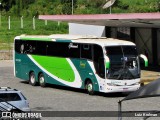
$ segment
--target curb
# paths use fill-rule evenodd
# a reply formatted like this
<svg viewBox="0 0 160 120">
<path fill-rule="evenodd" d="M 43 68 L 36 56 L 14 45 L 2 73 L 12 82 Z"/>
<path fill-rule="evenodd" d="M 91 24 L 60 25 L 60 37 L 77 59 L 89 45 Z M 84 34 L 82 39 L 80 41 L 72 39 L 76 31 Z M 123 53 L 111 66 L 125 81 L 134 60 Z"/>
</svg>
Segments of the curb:
<svg viewBox="0 0 160 120">
<path fill-rule="evenodd" d="M 160 78 L 160 77 L 157 77 L 153 78 L 145 78 L 147 79 L 143 78 L 145 79 L 142 78 L 140 82 L 142 85 L 145 85 L 151 82 Z"/>
</svg>

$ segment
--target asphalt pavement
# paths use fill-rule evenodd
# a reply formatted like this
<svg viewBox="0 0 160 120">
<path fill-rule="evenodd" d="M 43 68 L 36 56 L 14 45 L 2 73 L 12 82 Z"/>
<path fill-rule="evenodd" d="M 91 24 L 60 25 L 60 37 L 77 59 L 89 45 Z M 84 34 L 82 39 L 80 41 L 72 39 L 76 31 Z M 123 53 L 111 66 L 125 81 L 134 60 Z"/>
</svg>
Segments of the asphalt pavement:
<svg viewBox="0 0 160 120">
<path fill-rule="evenodd" d="M 43 88 L 39 86 L 34 87 L 23 81 L 13 76 L 13 65 L 12 61 L 0 61 L 0 86 L 6 86 L 20 90 L 25 95 L 28 100 L 30 104 L 30 107 L 32 111 L 51 111 L 52 116 L 56 115 L 56 111 L 62 112 L 63 111 L 72 111 L 76 112 L 73 114 L 77 114 L 80 113 L 77 111 L 84 111 L 83 115 L 85 111 L 95 111 L 95 113 L 93 116 L 95 117 L 81 117 L 78 115 L 78 117 L 48 117 L 43 117 L 40 119 L 49 120 L 53 120 L 51 119 L 58 120 L 110 120 L 118 120 L 117 116 L 113 117 L 97 117 L 95 115 L 96 113 L 98 115 L 100 111 L 109 111 L 105 113 L 111 116 L 112 112 L 111 111 L 115 111 L 117 114 L 118 108 L 118 101 L 124 98 L 127 95 L 118 93 L 110 94 L 97 93 L 96 95 L 92 96 L 91 96 L 87 94 L 82 90 L 63 87 L 53 86 L 55 85 L 49 85 L 48 87 L 44 88 Z M 124 102 L 122 105 L 122 110 L 125 111 L 139 111 L 156 110 L 160 110 L 160 101 L 159 97 L 155 97 L 153 98 L 149 98 L 133 100 Z M 130 116 L 123 118 L 126 120 L 138 120 L 141 118 L 139 117 L 128 117 Z M 147 70 L 145 74 L 144 75 L 145 77 L 153 75 Z M 159 76 L 159 72 L 156 71 L 154 75 Z M 159 118 L 154 117 L 153 120 L 157 119 L 158 120 Z M 115 114 L 114 112 L 112 113 Z"/>
</svg>

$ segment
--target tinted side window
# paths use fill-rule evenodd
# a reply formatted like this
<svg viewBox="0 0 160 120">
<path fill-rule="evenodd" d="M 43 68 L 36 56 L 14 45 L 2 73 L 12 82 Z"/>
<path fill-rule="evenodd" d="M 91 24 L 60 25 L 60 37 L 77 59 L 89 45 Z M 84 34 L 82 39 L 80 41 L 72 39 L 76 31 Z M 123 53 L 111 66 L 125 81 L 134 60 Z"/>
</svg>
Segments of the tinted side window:
<svg viewBox="0 0 160 120">
<path fill-rule="evenodd" d="M 15 43 L 15 51 L 22 54 L 33 54 L 42 55 L 46 55 L 46 48 L 47 50 L 46 46 L 47 48 L 46 43 L 45 41 L 35 41 L 27 40 L 29 41 L 21 40 L 16 40 Z"/>
<path fill-rule="evenodd" d="M 15 43 L 15 51 L 22 54 L 36 54 L 36 41 L 30 41 L 20 40 L 16 40 Z"/>
<path fill-rule="evenodd" d="M 92 49 L 92 45 L 86 44 L 82 44 L 81 47 L 81 58 L 89 59 L 92 60 L 92 55 L 93 57 L 92 52 L 93 54 Z"/>
<path fill-rule="evenodd" d="M 78 44 L 74 43 L 69 43 L 55 42 L 47 42 L 47 55 L 52 56 L 62 57 L 73 58 L 79 58 L 80 56 L 80 48 Z"/>
<path fill-rule="evenodd" d="M 47 55 L 51 56 L 55 56 L 59 57 L 62 56 L 66 57 L 66 51 L 65 50 L 66 48 L 63 43 L 53 42 L 47 42 Z"/>
<path fill-rule="evenodd" d="M 46 42 L 42 41 L 37 41 L 36 48 L 36 54 L 39 55 L 46 55 L 47 47 L 47 46 Z"/>
<path fill-rule="evenodd" d="M 50 42 L 40 41 L 30 41 L 18 40 L 16 41 L 15 42 L 15 51 L 22 54 L 31 54 L 42 55 L 55 56 L 59 57 L 74 58 L 80 58 L 80 44 L 76 43 L 72 43 L 66 42 L 68 43 L 62 42 L 52 42 L 48 41 Z"/>
<path fill-rule="evenodd" d="M 25 41 L 19 40 L 15 40 L 15 51 L 19 53 L 24 53 Z"/>
<path fill-rule="evenodd" d="M 97 73 L 100 77 L 105 78 L 105 71 L 104 60 L 103 51 L 102 47 L 98 45 L 94 45 L 93 49 L 94 51 L 94 65 Z"/>
<path fill-rule="evenodd" d="M 7 94 L 3 93 L 1 93 L 0 96 L 0 101 L 2 101 L 2 102 L 7 100 L 8 99 Z"/>
<path fill-rule="evenodd" d="M 69 43 L 68 45 L 67 43 L 68 49 L 68 57 L 71 58 L 80 58 L 80 44 L 74 43 Z M 71 47 L 71 45 L 72 45 L 72 46 Z M 69 46 L 70 46 L 70 47 L 69 48 Z"/>
<path fill-rule="evenodd" d="M 98 62 L 99 58 L 103 58 L 104 56 L 103 57 L 103 52 L 102 47 L 98 45 L 94 45 L 94 61 L 97 62 Z"/>
<path fill-rule="evenodd" d="M 5 101 L 17 101 L 21 100 L 20 96 L 16 93 L 1 93 L 0 96 L 0 98 L 4 100 Z"/>
<path fill-rule="evenodd" d="M 24 53 L 29 54 L 36 54 L 36 41 L 26 41 L 24 49 Z"/>
<path fill-rule="evenodd" d="M 20 41 L 19 40 L 15 40 L 14 47 L 15 47 L 15 51 L 19 53 L 19 50 L 20 46 L 19 48 L 20 44 Z"/>
</svg>

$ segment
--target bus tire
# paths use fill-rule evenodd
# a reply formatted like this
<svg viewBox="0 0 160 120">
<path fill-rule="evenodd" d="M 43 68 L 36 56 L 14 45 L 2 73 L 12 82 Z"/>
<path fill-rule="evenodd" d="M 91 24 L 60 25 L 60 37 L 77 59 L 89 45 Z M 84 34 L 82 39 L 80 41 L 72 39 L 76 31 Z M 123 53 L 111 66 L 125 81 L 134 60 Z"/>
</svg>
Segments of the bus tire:
<svg viewBox="0 0 160 120">
<path fill-rule="evenodd" d="M 85 86 L 86 89 L 89 95 L 94 95 L 95 91 L 94 93 L 93 83 L 89 80 L 88 80 Z"/>
<path fill-rule="evenodd" d="M 42 72 L 39 76 L 39 83 L 41 87 L 46 87 L 45 78 Z"/>
<path fill-rule="evenodd" d="M 32 72 L 29 74 L 29 84 L 33 86 L 36 86 L 37 84 L 35 74 L 36 73 Z"/>
</svg>

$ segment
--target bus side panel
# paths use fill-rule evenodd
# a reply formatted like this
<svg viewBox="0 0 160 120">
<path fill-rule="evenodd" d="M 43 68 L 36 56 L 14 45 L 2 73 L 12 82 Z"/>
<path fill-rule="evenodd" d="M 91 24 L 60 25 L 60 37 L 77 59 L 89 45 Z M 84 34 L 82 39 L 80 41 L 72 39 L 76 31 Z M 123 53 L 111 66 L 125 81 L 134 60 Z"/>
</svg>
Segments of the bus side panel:
<svg viewBox="0 0 160 120">
<path fill-rule="evenodd" d="M 15 54 L 15 71 L 16 75 L 15 73 L 16 77 L 20 78 L 24 80 L 27 80 L 25 74 L 26 71 L 24 70 L 26 70 L 25 65 L 26 64 L 25 61 L 26 57 L 25 59 L 26 56 L 21 54 L 18 54 L 16 51 Z"/>
<path fill-rule="evenodd" d="M 36 66 L 34 64 L 29 58 L 26 54 L 20 54 L 16 52 L 15 53 L 15 69 L 16 77 L 20 78 L 21 79 L 28 81 L 29 79 L 29 74 L 32 70 L 36 75 L 37 71 L 36 73 L 37 69 Z M 37 74 L 36 76 L 36 81 L 37 79 Z"/>
<path fill-rule="evenodd" d="M 74 82 L 74 81 L 76 78 L 76 76 L 81 76 L 77 79 L 79 79 L 79 81 L 83 81 L 81 86 L 78 87 L 84 89 L 84 83 L 86 79 L 90 79 L 94 84 L 94 89 L 95 91 L 99 91 L 99 88 L 97 80 L 87 60 L 74 59 L 70 59 L 73 64 L 75 67 L 75 69 L 69 67 L 71 66 L 66 59 L 67 58 L 59 58 L 43 56 L 32 55 L 33 60 L 26 55 L 24 54 L 17 54 L 17 52 L 15 56 L 16 66 L 15 64 L 16 70 L 16 77 L 18 77 L 24 80 L 29 80 L 29 74 L 32 70 L 34 72 L 36 76 L 36 80 L 38 81 L 38 75 L 41 71 L 44 75 L 46 80 L 46 83 L 59 85 L 64 86 L 76 87 L 77 86 L 72 85 L 72 86 L 65 84 L 65 82 L 59 82 L 57 79 L 59 78 L 61 78 L 65 81 L 70 82 Z M 56 80 L 50 75 L 58 76 Z M 75 75 L 73 71 L 77 71 L 79 73 Z M 47 73 L 46 71 L 50 72 L 51 74 L 51 75 Z M 36 62 L 39 64 L 38 66 L 36 63 Z"/>
<path fill-rule="evenodd" d="M 32 62 L 34 61 L 36 65 L 35 64 L 37 70 L 36 73 L 39 73 L 41 70 L 44 74 L 45 72 L 46 82 L 47 83 L 59 85 L 73 87 L 80 88 L 84 89 L 84 83 L 86 79 L 90 79 L 94 84 L 94 89 L 95 91 L 99 91 L 99 87 L 98 82 L 87 60 L 83 59 L 68 59 L 73 63 L 69 63 L 66 58 L 51 57 L 43 56 L 32 55 L 32 56 L 31 60 L 33 58 Z M 79 79 L 77 83 L 80 81 L 83 82 L 78 84 L 83 84 L 78 87 L 75 85 L 74 87 L 74 84 L 70 85 L 64 83 L 69 82 L 71 83 L 76 81 L 77 79 L 77 78 Z M 75 68 L 71 67 L 71 64 L 73 64 Z M 59 82 L 58 79 L 64 80 L 60 82 Z M 56 76 L 57 79 L 56 79 L 52 76 Z M 76 73 L 75 71 L 77 71 L 77 75 Z M 79 76 L 81 77 L 77 77 L 78 76 Z"/>
<path fill-rule="evenodd" d="M 65 86 L 69 86 L 64 83 L 67 82 L 74 82 L 75 78 L 74 70 L 72 69 L 70 65 L 66 59 L 67 58 L 62 58 L 47 56 L 43 56 L 33 55 L 31 56 L 30 57 L 30 58 L 32 62 L 36 68 L 35 67 L 36 72 L 36 76 L 38 76 L 38 75 L 41 71 L 45 76 L 46 83 L 60 85 Z M 60 82 L 59 83 L 59 78 L 62 81 Z M 74 87 L 73 85 L 72 87 Z"/>
<path fill-rule="evenodd" d="M 46 83 L 59 85 L 63 86 L 67 86 L 66 85 L 60 82 L 59 82 L 55 79 L 49 75 L 33 62 L 28 56 L 29 55 L 24 54 L 21 54 L 15 53 L 15 65 L 16 77 L 17 77 L 24 80 L 29 80 L 29 74 L 32 70 L 35 73 L 36 77 L 36 81 L 38 81 L 38 75 L 39 73 L 43 73 L 45 77 Z M 44 58 L 45 64 L 43 67 L 47 69 L 53 71 L 51 70 L 58 71 L 54 74 L 62 73 L 62 72 L 66 74 L 67 76 L 68 70 L 62 69 L 63 68 L 59 69 L 55 68 L 54 66 L 50 66 L 49 63 L 53 64 L 52 63 L 55 61 L 50 62 L 51 58 L 49 61 L 45 61 L 47 59 L 45 59 Z M 50 58 L 52 57 L 47 57 Z"/>
<path fill-rule="evenodd" d="M 94 73 L 88 62 L 88 60 L 84 59 L 71 59 L 71 60 L 75 66 L 80 75 L 83 82 L 82 88 L 84 89 L 85 87 L 85 81 L 86 79 L 90 79 L 94 85 L 94 89 L 95 91 L 99 91 L 99 87 L 98 82 Z"/>
</svg>

